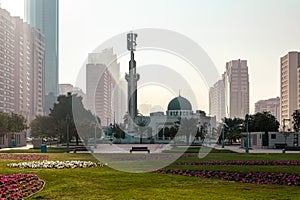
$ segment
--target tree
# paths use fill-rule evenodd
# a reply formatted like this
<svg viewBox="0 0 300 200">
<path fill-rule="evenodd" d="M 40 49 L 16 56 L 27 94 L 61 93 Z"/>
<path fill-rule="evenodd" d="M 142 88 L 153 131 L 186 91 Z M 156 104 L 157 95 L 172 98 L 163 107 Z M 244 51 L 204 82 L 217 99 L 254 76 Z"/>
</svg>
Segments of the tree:
<svg viewBox="0 0 300 200">
<path fill-rule="evenodd" d="M 114 137 L 118 139 L 118 140 L 125 139 L 125 133 L 122 129 L 118 124 L 115 124 L 113 130 L 114 128 Z"/>
<path fill-rule="evenodd" d="M 9 132 L 10 132 L 9 123 L 9 114 L 7 113 L 0 113 L 0 136 L 2 136 Z"/>
<path fill-rule="evenodd" d="M 207 134 L 207 132 L 202 124 L 197 130 L 197 133 L 195 137 L 198 139 L 199 139 L 199 137 L 202 142 L 202 144 Z"/>
<path fill-rule="evenodd" d="M 224 137 L 226 140 L 227 138 L 231 145 L 234 141 L 235 142 L 243 137 L 242 133 L 244 120 L 239 118 L 232 118 L 234 119 L 228 118 L 224 118 L 224 123 L 228 126 L 224 126 Z"/>
<path fill-rule="evenodd" d="M 293 128 L 297 133 L 300 129 L 300 110 L 295 110 L 292 115 L 293 119 L 292 124 L 293 122 Z"/>
<path fill-rule="evenodd" d="M 265 132 L 266 134 L 271 131 L 278 131 L 279 127 L 279 123 L 273 115 L 269 112 L 261 112 L 263 113 L 258 112 L 258 113 L 249 116 L 249 121 L 248 128 L 249 132 L 259 132 L 257 131 Z"/>
<path fill-rule="evenodd" d="M 13 113 L 10 114 L 6 113 L 0 113 L 0 136 L 2 136 L 8 133 L 17 133 L 27 129 L 28 128 L 26 124 L 26 119 L 21 115 Z M 12 137 L 13 139 L 14 135 L 12 135 Z"/>
<path fill-rule="evenodd" d="M 178 127 L 175 125 L 171 127 L 169 131 L 169 136 L 171 139 L 172 141 L 176 135 L 178 131 Z"/>
<path fill-rule="evenodd" d="M 34 137 L 56 137 L 57 135 L 55 124 L 52 118 L 48 116 L 37 116 L 30 124 L 31 135 Z"/>
<path fill-rule="evenodd" d="M 25 120 L 24 116 L 18 114 L 12 113 L 11 114 L 9 118 L 9 127 L 11 132 L 20 132 L 27 129 L 28 128 L 26 124 L 26 118 Z"/>
<path fill-rule="evenodd" d="M 147 117 L 140 115 L 135 118 L 135 122 L 137 126 L 138 132 L 140 136 L 140 144 L 142 144 L 143 133 L 148 129 L 148 126 L 151 120 L 150 117 Z"/>
<path fill-rule="evenodd" d="M 248 127 L 249 132 L 262 132 L 266 133 L 263 136 L 263 146 L 268 146 L 268 132 L 273 131 L 277 132 L 279 128 L 279 123 L 273 115 L 269 112 L 261 112 L 263 113 L 258 112 L 258 113 L 249 116 L 249 120 Z"/>
<path fill-rule="evenodd" d="M 185 136 L 186 138 L 186 145 L 189 145 L 190 143 L 190 139 L 191 135 L 193 138 L 196 136 L 197 132 L 197 127 L 198 121 L 196 119 L 192 118 L 181 118 L 179 121 L 180 124 L 179 127 L 177 134 L 177 135 L 181 136 Z"/>
<path fill-rule="evenodd" d="M 96 117 L 92 115 L 90 111 L 87 111 L 84 107 L 82 103 L 82 97 L 78 96 L 75 94 L 68 93 L 68 95 L 62 95 L 57 98 L 57 102 L 51 110 L 50 108 L 50 116 L 53 120 L 56 126 L 56 128 L 59 133 L 61 138 L 65 141 L 67 140 L 66 135 L 67 124 L 69 127 L 69 132 L 70 136 L 69 139 L 75 136 L 76 140 L 77 146 L 79 142 L 79 137 L 78 132 L 75 125 L 75 120 L 76 120 L 76 124 L 84 137 L 89 133 L 85 130 L 89 130 L 90 123 L 98 123 Z M 70 119 L 66 119 L 68 115 Z M 76 116 L 76 119 L 73 118 Z"/>
</svg>

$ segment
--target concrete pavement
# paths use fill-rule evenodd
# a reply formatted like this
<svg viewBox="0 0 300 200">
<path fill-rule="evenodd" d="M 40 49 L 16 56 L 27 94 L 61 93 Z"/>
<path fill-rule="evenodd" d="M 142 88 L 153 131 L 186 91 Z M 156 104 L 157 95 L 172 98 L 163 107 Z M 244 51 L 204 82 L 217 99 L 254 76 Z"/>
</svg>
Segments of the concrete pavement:
<svg viewBox="0 0 300 200">
<path fill-rule="evenodd" d="M 264 154 L 273 153 L 282 153 L 282 150 L 280 149 L 251 149 L 253 148 L 249 149 L 249 153 L 266 153 Z M 245 153 L 245 149 L 240 147 L 241 146 L 233 145 L 227 146 L 225 145 L 224 149 L 225 149 L 233 151 L 239 153 Z M 222 145 L 215 145 L 215 147 L 213 148 L 221 150 L 223 149 L 221 146 Z M 286 153 L 300 153 L 300 151 L 286 151 Z"/>
<path fill-rule="evenodd" d="M 27 150 L 33 148 L 33 145 L 31 143 L 27 143 L 27 145 L 22 147 L 7 148 L 1 148 L 0 151 L 11 150 Z"/>
<path fill-rule="evenodd" d="M 95 150 L 96 153 L 128 153 L 132 145 L 114 145 L 105 144 L 101 145 L 97 145 L 97 147 Z M 149 147 L 151 153 L 159 153 L 163 151 L 164 150 L 168 150 L 171 148 L 170 145 L 160 145 L 156 144 L 152 145 L 146 144 L 148 145 L 144 145 Z M 264 154 L 273 153 L 282 153 L 282 149 L 249 149 L 249 153 L 266 153 Z M 224 148 L 226 150 L 230 150 L 234 152 L 241 153 L 245 153 L 245 149 L 240 147 L 239 145 L 228 145 L 230 146 L 225 145 Z M 5 148 L 0 149 L 0 153 L 1 151 L 10 150 L 27 150 L 33 148 L 33 146 L 31 143 L 27 143 L 27 145 L 23 147 Z M 224 149 L 220 145 L 216 144 L 217 145 L 208 145 L 208 147 L 211 147 L 220 150 Z M 300 153 L 300 151 L 286 151 L 286 153 Z"/>
</svg>

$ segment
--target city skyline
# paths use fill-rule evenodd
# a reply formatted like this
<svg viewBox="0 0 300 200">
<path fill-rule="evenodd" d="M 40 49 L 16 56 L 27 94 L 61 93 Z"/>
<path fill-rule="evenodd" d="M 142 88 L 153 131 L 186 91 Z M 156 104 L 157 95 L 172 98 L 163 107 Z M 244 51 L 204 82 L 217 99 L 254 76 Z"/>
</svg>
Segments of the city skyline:
<svg viewBox="0 0 300 200">
<path fill-rule="evenodd" d="M 59 64 L 59 32 L 58 25 L 59 27 L 58 11 L 58 0 L 24 0 L 24 21 L 28 23 L 30 26 L 35 28 L 39 30 L 44 34 L 45 38 L 45 44 L 44 67 L 43 89 L 44 97 L 44 111 L 47 115 L 50 109 L 55 101 L 58 94 Z"/>
<path fill-rule="evenodd" d="M 300 15 L 297 11 L 300 1 L 245 1 L 241 2 L 232 0 L 221 2 L 190 1 L 189 3 L 179 1 L 151 2 L 141 1 L 131 1 L 126 3 L 121 1 L 85 1 L 85 3 L 74 4 L 72 0 L 65 0 L 60 2 L 60 7 L 64 12 L 60 11 L 60 28 L 61 32 L 60 51 L 60 83 L 74 83 L 80 67 L 84 62 L 86 55 L 111 36 L 137 28 L 146 27 L 164 28 L 176 31 L 189 37 L 198 43 L 207 53 L 215 64 L 220 74 L 224 71 L 227 60 L 244 59 L 248 60 L 249 70 L 250 94 L 250 113 L 254 113 L 254 103 L 260 100 L 280 96 L 280 58 L 290 51 L 299 50 L 300 42 L 297 37 L 300 33 L 300 28 L 295 25 Z M 14 15 L 22 15 L 22 0 L 4 0 L 2 6 Z M 208 92 L 205 96 L 200 96 L 201 101 L 198 109 L 208 110 Z M 127 70 L 127 59 L 124 63 L 120 62 L 121 70 Z M 128 9 L 133 6 L 134 13 L 128 13 Z M 96 12 L 98 8 L 104 7 L 103 12 Z M 137 65 L 142 64 L 141 60 L 137 60 Z M 155 15 L 151 12 L 156 9 Z M 172 9 L 168 7 L 172 3 Z"/>
</svg>

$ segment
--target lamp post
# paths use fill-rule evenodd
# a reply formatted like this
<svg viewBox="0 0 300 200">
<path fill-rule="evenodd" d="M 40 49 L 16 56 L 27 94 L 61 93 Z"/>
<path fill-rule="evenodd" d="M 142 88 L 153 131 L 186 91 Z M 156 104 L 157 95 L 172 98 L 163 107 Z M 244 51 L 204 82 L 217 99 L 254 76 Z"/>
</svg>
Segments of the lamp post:
<svg viewBox="0 0 300 200">
<path fill-rule="evenodd" d="M 96 126 L 96 122 L 92 122 L 90 123 L 91 131 L 91 135 L 90 135 L 92 138 L 92 129 L 94 126 L 94 147 L 96 150 L 97 145 L 96 140 L 96 132 L 97 134 Z"/>
<path fill-rule="evenodd" d="M 95 127 L 94 125 L 94 147 L 96 150 L 97 145 L 96 140 L 96 123 L 94 123 Z"/>
<path fill-rule="evenodd" d="M 69 123 L 70 119 L 71 119 L 69 114 L 66 115 L 67 127 L 67 148 L 66 152 L 69 153 L 70 152 L 69 145 Z"/>
<path fill-rule="evenodd" d="M 224 122 L 222 122 L 222 148 L 224 148 Z"/>
<path fill-rule="evenodd" d="M 225 145 L 225 141 L 223 140 L 225 140 L 224 131 L 224 126 L 228 127 L 226 123 L 225 124 L 225 120 L 223 117 L 222 122 L 222 143 L 221 141 L 222 145 L 222 147 L 223 149 Z"/>
<path fill-rule="evenodd" d="M 245 148 L 245 152 L 248 153 L 249 153 L 249 139 L 248 124 L 249 116 L 250 115 L 246 114 L 245 119 L 246 131 L 246 135 Z"/>
</svg>

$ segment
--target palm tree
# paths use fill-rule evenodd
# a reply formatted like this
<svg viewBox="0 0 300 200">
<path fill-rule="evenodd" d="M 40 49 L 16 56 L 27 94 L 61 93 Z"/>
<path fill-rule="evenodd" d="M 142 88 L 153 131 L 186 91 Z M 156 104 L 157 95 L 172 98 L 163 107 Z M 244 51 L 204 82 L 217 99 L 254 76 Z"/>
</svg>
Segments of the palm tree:
<svg viewBox="0 0 300 200">
<path fill-rule="evenodd" d="M 185 136 L 186 138 L 186 145 L 189 145 L 190 143 L 190 139 L 191 135 L 193 138 L 196 136 L 197 132 L 197 125 L 198 123 L 196 119 L 192 118 L 181 118 L 179 124 L 180 122 L 179 128 L 177 134 L 179 136 Z"/>
<path fill-rule="evenodd" d="M 138 128 L 138 132 L 140 136 L 140 144 L 142 144 L 142 136 L 145 130 L 147 130 L 147 126 L 149 125 L 151 119 L 149 118 L 151 117 L 146 117 L 142 115 L 140 115 L 136 117 L 135 122 L 138 127 L 136 128 Z"/>
</svg>

